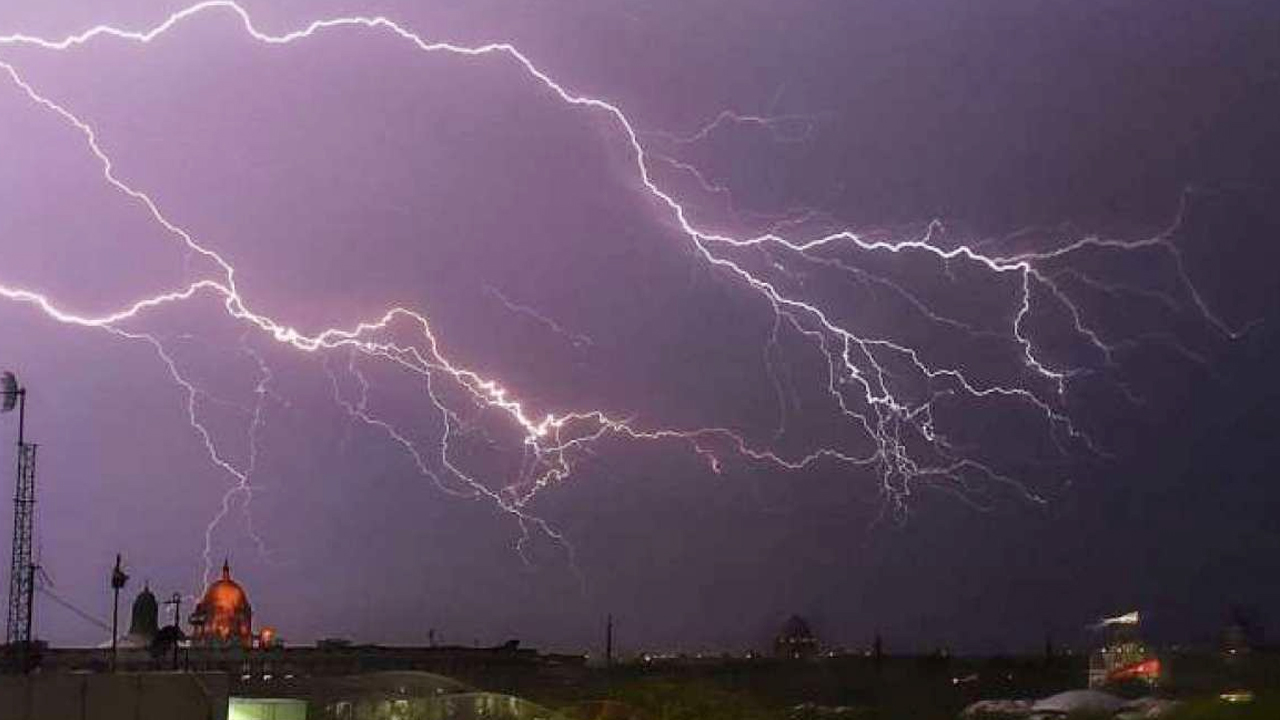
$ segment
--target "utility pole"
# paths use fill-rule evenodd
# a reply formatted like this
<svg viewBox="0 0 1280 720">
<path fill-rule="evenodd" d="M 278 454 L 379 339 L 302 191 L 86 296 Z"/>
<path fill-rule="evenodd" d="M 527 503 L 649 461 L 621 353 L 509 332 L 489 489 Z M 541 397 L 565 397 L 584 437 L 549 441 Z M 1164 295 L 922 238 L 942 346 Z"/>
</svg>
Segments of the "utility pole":
<svg viewBox="0 0 1280 720">
<path fill-rule="evenodd" d="M 174 592 L 170 599 L 164 603 L 167 605 L 173 605 L 174 609 L 174 620 L 173 625 L 175 630 L 174 637 L 174 643 L 172 659 L 172 669 L 176 670 L 178 665 L 178 652 L 181 638 L 180 621 L 181 616 L 180 609 L 182 597 L 179 592 Z"/>
<path fill-rule="evenodd" d="M 118 610 L 120 590 L 124 587 L 128 580 L 128 576 L 121 567 L 121 556 L 118 552 L 110 581 L 113 593 L 112 635 L 111 640 L 111 661 L 110 666 L 113 673 L 116 669 L 117 659 L 118 627 Z"/>
<path fill-rule="evenodd" d="M 613 616 L 611 614 L 607 615 L 606 636 L 606 644 L 605 651 L 606 667 L 611 668 L 613 664 Z"/>
</svg>

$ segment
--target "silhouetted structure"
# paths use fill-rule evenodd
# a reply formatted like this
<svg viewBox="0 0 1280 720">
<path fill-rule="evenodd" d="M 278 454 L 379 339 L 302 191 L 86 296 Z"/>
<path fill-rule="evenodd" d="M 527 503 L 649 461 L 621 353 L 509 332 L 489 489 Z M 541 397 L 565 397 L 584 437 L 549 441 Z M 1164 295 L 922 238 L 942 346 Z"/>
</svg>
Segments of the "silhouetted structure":
<svg viewBox="0 0 1280 720">
<path fill-rule="evenodd" d="M 182 595 L 178 592 L 174 592 L 169 600 L 163 604 L 173 606 L 173 624 L 160 629 L 152 644 L 152 654 L 157 657 L 161 656 L 168 648 L 172 653 L 172 669 L 178 669 L 178 652 L 180 643 L 187 638 L 181 627 L 181 613 Z"/>
<path fill-rule="evenodd" d="M 807 622 L 802 618 L 793 614 L 786 622 L 775 641 L 774 652 L 775 656 L 780 658 L 797 659 L 809 658 L 817 654 L 819 647 L 818 641 Z"/>
<path fill-rule="evenodd" d="M 144 583 L 144 587 L 135 598 L 132 606 L 130 627 L 124 640 L 127 647 L 149 647 L 159 631 L 158 619 L 159 606 L 154 594 L 149 590 L 149 585 Z"/>
<path fill-rule="evenodd" d="M 113 605 L 111 631 L 111 669 L 115 670 L 118 652 L 118 616 L 119 594 L 129 579 L 122 567 L 122 557 L 118 552 L 110 579 L 110 585 L 113 591 Z"/>
<path fill-rule="evenodd" d="M 605 660 L 607 667 L 612 667 L 613 663 L 613 618 L 610 613 L 607 618 L 606 631 Z"/>
<path fill-rule="evenodd" d="M 1240 606 L 1233 606 L 1229 613 L 1227 622 L 1222 631 L 1222 651 L 1228 655 L 1239 655 L 1248 653 L 1253 649 L 1261 646 L 1264 641 L 1264 634 L 1256 613 L 1250 609 Z"/>
<path fill-rule="evenodd" d="M 20 386 L 12 372 L 5 372 L 0 378 L 0 413 L 18 409 L 17 469 L 14 502 L 14 517 L 6 637 L 6 642 L 23 671 L 29 668 L 29 652 L 32 640 L 32 620 L 35 565 L 33 561 L 32 547 L 35 495 L 35 475 L 36 445 L 25 441 L 25 410 L 26 388 Z"/>
</svg>

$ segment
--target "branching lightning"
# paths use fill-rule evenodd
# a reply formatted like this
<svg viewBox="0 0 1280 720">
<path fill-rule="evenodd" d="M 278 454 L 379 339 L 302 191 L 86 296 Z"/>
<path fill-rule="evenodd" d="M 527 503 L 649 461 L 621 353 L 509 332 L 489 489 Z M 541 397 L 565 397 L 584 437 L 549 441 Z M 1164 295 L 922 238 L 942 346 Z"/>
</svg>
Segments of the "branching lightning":
<svg viewBox="0 0 1280 720">
<path fill-rule="evenodd" d="M 566 339 L 575 347 L 589 346 L 593 344 L 591 338 L 583 334 L 574 332 L 566 328 L 558 322 L 530 306 L 513 301 L 495 287 L 485 285 L 485 291 L 511 312 L 530 318 L 539 324 L 547 328 L 553 333 Z"/>
<path fill-rule="evenodd" d="M 223 495 L 219 509 L 206 527 L 203 555 L 204 565 L 202 584 L 208 582 L 214 567 L 213 544 L 213 535 L 219 524 L 226 518 L 235 500 L 240 498 L 246 531 L 261 555 L 268 556 L 267 545 L 254 529 L 250 505 L 253 498 L 254 487 L 252 480 L 258 467 L 259 443 L 260 432 L 266 423 L 266 401 L 275 397 L 270 389 L 273 373 L 261 355 L 247 341 L 247 336 L 242 336 L 240 346 L 243 353 L 253 360 L 258 370 L 258 378 L 253 388 L 254 404 L 249 412 L 250 418 L 246 435 L 247 455 L 242 473 L 232 475 L 238 480 Z"/>
<path fill-rule="evenodd" d="M 796 239 L 779 233 L 790 219 L 761 234 L 740 237 L 704 229 L 691 219 L 690 209 L 655 179 L 653 162 L 666 163 L 693 174 L 710 192 L 727 192 L 724 186 L 708 182 L 692 165 L 648 150 L 640 131 L 619 107 L 601 98 L 574 94 L 508 42 L 469 46 L 429 41 L 386 17 L 349 16 L 318 20 L 291 32 L 273 35 L 256 28 L 248 12 L 233 0 L 207 0 L 177 12 L 147 30 L 130 30 L 101 25 L 55 41 L 20 33 L 0 36 L 0 46 L 69 51 L 103 37 L 146 45 L 179 24 L 213 12 L 235 14 L 253 40 L 277 46 L 301 42 L 326 32 L 359 31 L 386 33 L 425 52 L 503 59 L 562 102 L 609 119 L 627 149 L 637 177 L 660 209 L 674 221 L 701 260 L 765 302 L 775 316 L 764 362 L 779 354 L 779 334 L 792 333 L 824 358 L 826 371 L 816 381 L 852 432 L 871 448 L 858 454 L 822 444 L 793 456 L 752 441 L 746 432 L 730 427 L 647 427 L 597 409 L 572 409 L 533 418 L 514 389 L 451 360 L 424 313 L 400 305 L 350 328 L 332 327 L 310 335 L 259 311 L 236 285 L 236 269 L 206 241 L 168 219 L 152 195 L 119 177 L 96 131 L 68 107 L 35 89 L 14 65 L 0 58 L 0 70 L 30 101 L 78 133 L 100 166 L 104 181 L 145 210 L 152 220 L 191 254 L 213 263 L 214 275 L 93 317 L 74 313 L 38 291 L 0 283 L 0 297 L 33 306 L 55 322 L 101 330 L 120 338 L 149 344 L 186 398 L 187 417 L 212 462 L 234 480 L 206 531 L 205 564 L 210 565 L 214 530 L 240 496 L 247 514 L 272 372 L 246 336 L 242 347 L 260 368 L 248 431 L 249 455 L 242 466 L 224 456 L 198 412 L 199 392 L 158 337 L 132 328 L 132 321 L 156 309 L 211 298 L 248 331 L 300 353 L 319 354 L 333 384 L 333 399 L 356 423 L 377 431 L 403 449 L 419 472 L 448 494 L 485 500 L 514 517 L 523 530 L 522 549 L 531 527 L 573 552 L 562 534 L 530 509 L 538 493 L 569 478 L 579 457 L 604 436 L 686 444 L 719 474 L 731 458 L 793 471 L 824 463 L 874 471 L 889 504 L 901 509 L 918 482 L 940 487 L 969 500 L 973 483 L 1004 484 L 1036 503 L 1044 499 L 994 467 L 954 447 L 935 423 L 934 404 L 940 398 L 961 395 L 976 401 L 1009 402 L 1037 411 L 1054 443 L 1104 452 L 1065 412 L 1063 398 L 1080 369 L 1056 366 L 1039 349 L 1027 324 L 1038 303 L 1052 303 L 1069 318 L 1075 335 L 1109 364 L 1128 339 L 1109 339 L 1074 302 L 1066 280 L 1114 293 L 1130 291 L 1094 279 L 1065 264 L 1084 251 L 1128 252 L 1154 250 L 1170 256 L 1189 302 L 1205 322 L 1229 338 L 1240 334 L 1214 313 L 1193 284 L 1169 232 L 1134 242 L 1085 237 L 1045 250 L 1004 255 L 982 251 L 980 245 L 936 243 L 932 224 L 923 237 L 900 240 L 871 239 L 849 230 Z M 902 285 L 855 266 L 841 252 L 933 259 L 946 274 L 959 261 L 995 277 L 1016 279 L 1012 321 L 999 338 L 1016 346 L 1027 369 L 1028 383 L 1003 385 L 979 382 L 963 369 L 931 361 L 921 348 L 854 330 L 831 305 L 806 298 L 786 275 L 795 267 L 821 268 L 890 291 L 932 323 L 972 334 L 993 334 L 947 316 Z M 519 433 L 527 458 L 519 477 L 498 489 L 459 466 L 451 443 L 465 424 L 454 403 L 457 394 Z M 439 415 L 443 429 L 426 450 L 421 439 L 374 414 L 359 361 L 389 364 L 420 377 L 425 396 Z M 725 113 L 692 135 L 667 137 L 677 143 L 697 142 L 728 121 L 758 124 L 790 142 L 811 133 L 812 119 L 802 117 L 762 118 Z M 929 390 L 919 398 L 894 389 L 903 366 Z M 328 359 L 347 352 L 344 373 L 361 391 L 352 399 Z M 741 257 L 742 252 L 763 252 L 780 276 L 752 269 Z M 542 322 L 577 344 L 591 342 L 534 313 Z M 1166 293 L 1141 292 L 1179 310 L 1184 303 Z M 517 312 L 534 312 L 498 296 L 499 300 Z M 788 392 L 775 376 L 780 405 Z M 777 433 L 785 432 L 785 411 Z"/>
</svg>

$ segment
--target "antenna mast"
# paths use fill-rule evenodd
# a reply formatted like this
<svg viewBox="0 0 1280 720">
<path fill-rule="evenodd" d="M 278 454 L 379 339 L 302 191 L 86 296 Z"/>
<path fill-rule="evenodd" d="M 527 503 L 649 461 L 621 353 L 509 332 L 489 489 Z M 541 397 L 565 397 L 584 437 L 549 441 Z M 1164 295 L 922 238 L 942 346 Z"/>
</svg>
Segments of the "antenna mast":
<svg viewBox="0 0 1280 720">
<path fill-rule="evenodd" d="M 22 671 L 27 670 L 32 640 L 33 601 L 36 565 L 33 560 L 33 525 L 34 521 L 36 444 L 25 442 L 25 410 L 26 388 L 20 386 L 12 372 L 5 372 L 0 378 L 0 412 L 8 412 L 18 407 L 17 469 L 14 502 L 14 517 L 6 634 L 6 642 L 11 650 L 18 650 Z"/>
</svg>

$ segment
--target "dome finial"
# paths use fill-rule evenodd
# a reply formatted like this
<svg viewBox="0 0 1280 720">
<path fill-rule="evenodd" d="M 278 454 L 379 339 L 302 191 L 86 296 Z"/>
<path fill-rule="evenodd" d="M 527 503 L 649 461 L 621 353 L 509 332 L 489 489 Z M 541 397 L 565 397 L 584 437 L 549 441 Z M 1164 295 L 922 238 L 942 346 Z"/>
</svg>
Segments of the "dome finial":
<svg viewBox="0 0 1280 720">
<path fill-rule="evenodd" d="M 222 575 L 223 579 L 230 579 L 229 562 L 229 558 L 224 556 L 224 563 L 222 569 Z"/>
</svg>

